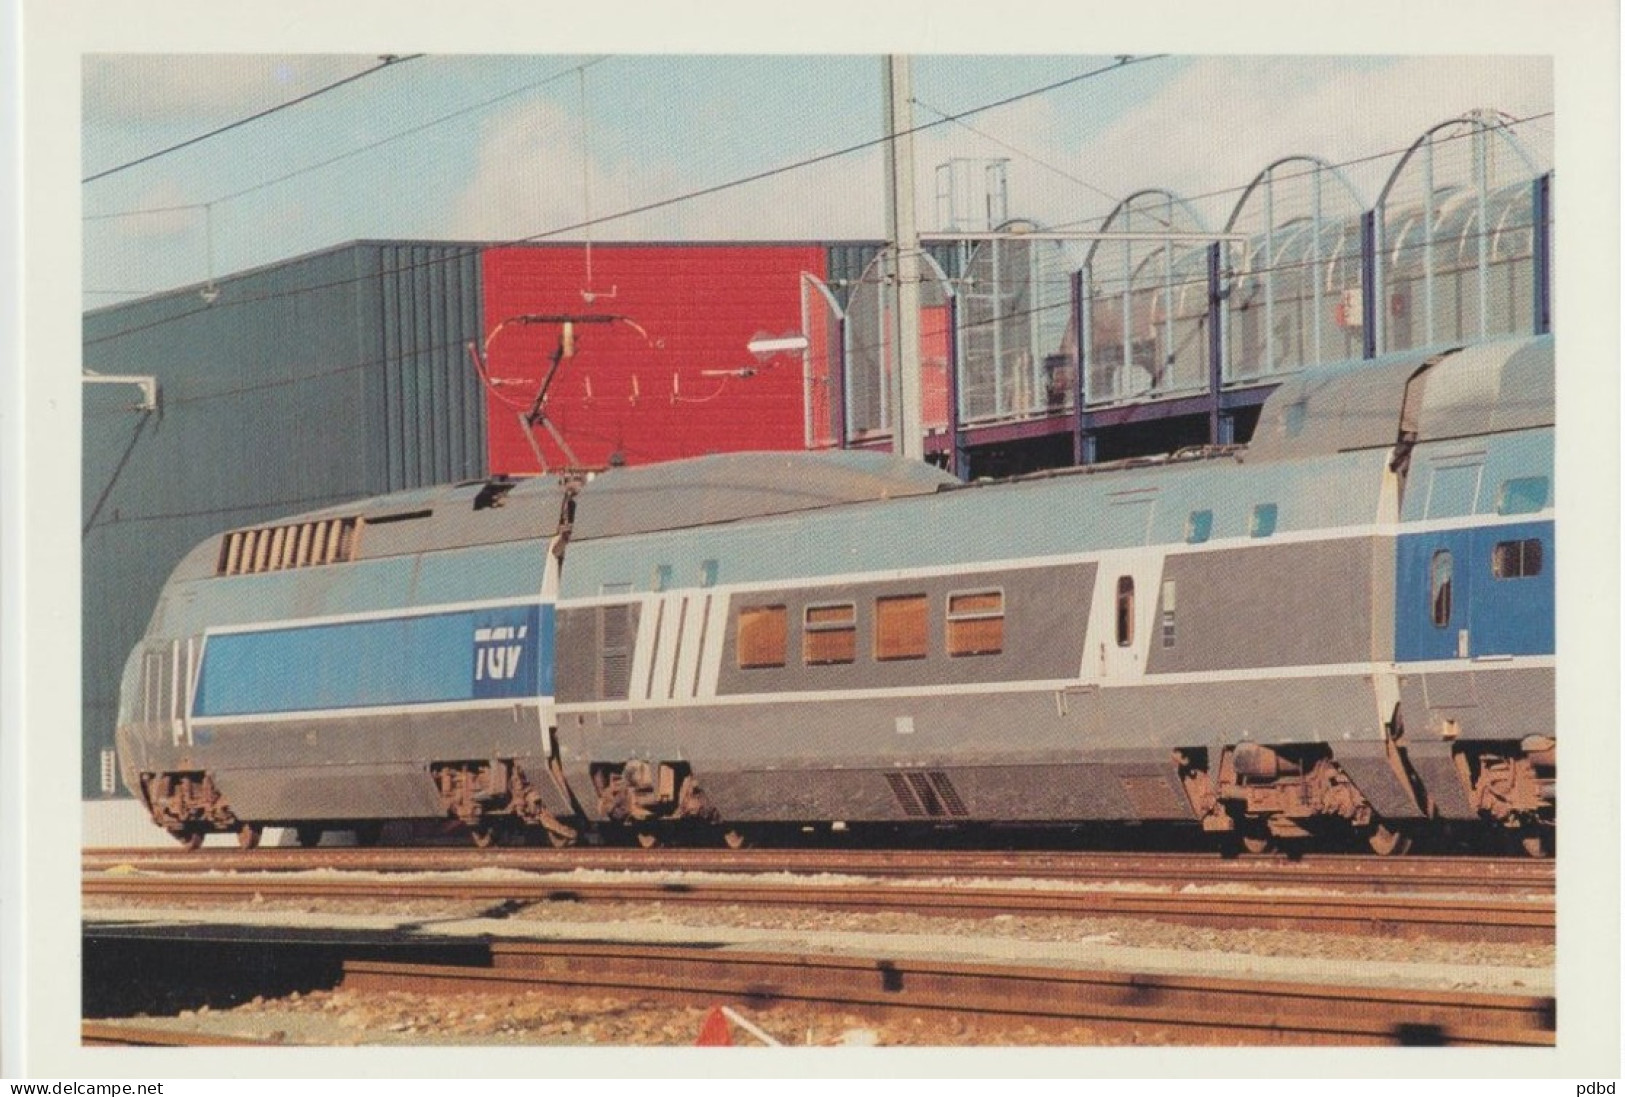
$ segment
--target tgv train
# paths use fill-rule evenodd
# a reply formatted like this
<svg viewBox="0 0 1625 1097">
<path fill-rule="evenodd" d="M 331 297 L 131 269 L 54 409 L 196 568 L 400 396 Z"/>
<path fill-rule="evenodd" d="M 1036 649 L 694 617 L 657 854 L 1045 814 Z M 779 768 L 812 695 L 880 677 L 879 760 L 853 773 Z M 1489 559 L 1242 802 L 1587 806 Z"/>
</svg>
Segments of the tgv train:
<svg viewBox="0 0 1625 1097">
<path fill-rule="evenodd" d="M 1492 827 L 1539 855 L 1555 836 L 1553 341 L 1540 338 L 1307 371 L 1272 392 L 1251 443 L 968 485 L 928 466 L 869 452 L 734 454 L 607 472 L 585 480 L 493 481 L 390 496 L 221 535 L 197 547 L 175 570 L 124 676 L 118 733 L 123 778 L 159 824 L 190 846 L 219 831 L 254 845 L 266 824 L 292 825 L 307 844 L 340 827 L 373 842 L 385 820 L 458 820 L 483 845 L 524 827 L 564 844 L 590 833 L 656 842 L 707 831 L 737 842 L 762 825 L 1186 823 L 1236 848 L 1329 837 L 1399 853 L 1418 831 L 1442 822 Z"/>
</svg>

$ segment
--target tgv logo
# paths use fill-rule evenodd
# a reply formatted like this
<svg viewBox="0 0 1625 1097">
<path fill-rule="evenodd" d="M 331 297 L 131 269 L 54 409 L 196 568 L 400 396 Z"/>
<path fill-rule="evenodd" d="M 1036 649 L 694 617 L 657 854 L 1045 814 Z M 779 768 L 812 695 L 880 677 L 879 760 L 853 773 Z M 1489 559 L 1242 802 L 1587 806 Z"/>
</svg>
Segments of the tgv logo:
<svg viewBox="0 0 1625 1097">
<path fill-rule="evenodd" d="M 528 625 L 482 628 L 476 629 L 474 635 L 476 655 L 475 681 L 490 679 L 505 680 L 514 678 L 518 672 Z"/>
</svg>

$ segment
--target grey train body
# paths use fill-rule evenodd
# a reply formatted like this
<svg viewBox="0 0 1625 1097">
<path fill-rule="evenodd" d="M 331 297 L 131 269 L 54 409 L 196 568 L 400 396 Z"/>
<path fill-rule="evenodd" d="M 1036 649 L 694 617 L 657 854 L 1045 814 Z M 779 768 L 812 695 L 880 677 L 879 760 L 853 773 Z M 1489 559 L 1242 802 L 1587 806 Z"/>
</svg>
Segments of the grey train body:
<svg viewBox="0 0 1625 1097">
<path fill-rule="evenodd" d="M 1349 832 L 1387 853 L 1424 820 L 1474 821 L 1515 834 L 1532 853 L 1550 849 L 1555 813 L 1552 341 L 1539 338 L 1309 372 L 1273 393 L 1251 444 L 971 485 L 879 453 L 736 454 L 609 472 L 576 484 L 465 485 L 422 500 L 393 498 L 288 521 L 279 545 L 259 546 L 268 531 L 234 531 L 199 548 L 176 572 L 127 676 L 121 743 L 127 781 L 177 834 L 278 821 L 448 817 L 479 828 L 501 820 L 538 824 L 562 842 L 590 826 L 660 838 L 681 825 L 1178 822 L 1254 843 Z M 255 669 L 254 658 L 316 662 L 353 638 L 361 659 L 396 649 L 415 684 L 336 685 L 262 704 L 256 694 L 288 667 Z M 351 557 L 305 563 L 290 531 L 340 519 L 355 524 Z M 151 702 L 141 665 L 169 644 L 175 697 Z M 247 572 L 230 555 L 246 536 L 256 551 Z M 427 668 L 432 656 L 460 662 L 454 676 Z M 488 658 L 511 678 L 484 681 Z"/>
</svg>

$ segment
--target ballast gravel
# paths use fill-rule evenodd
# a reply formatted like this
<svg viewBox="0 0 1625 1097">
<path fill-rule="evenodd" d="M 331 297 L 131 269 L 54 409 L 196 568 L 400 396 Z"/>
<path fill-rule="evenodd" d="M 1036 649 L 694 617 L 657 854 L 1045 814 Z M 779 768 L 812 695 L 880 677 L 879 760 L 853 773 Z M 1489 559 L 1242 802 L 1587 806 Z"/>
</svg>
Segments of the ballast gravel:
<svg viewBox="0 0 1625 1097">
<path fill-rule="evenodd" d="M 821 952 L 1240 978 L 1323 981 L 1331 974 L 1351 984 L 1533 994 L 1552 994 L 1556 949 L 1547 946 L 1419 940 L 1267 929 L 1214 929 L 1136 919 L 1005 916 L 969 919 L 708 905 L 546 903 L 494 911 L 486 904 L 450 901 L 255 900 L 236 905 L 183 905 L 85 897 L 86 926 L 103 920 L 317 929 L 333 932 L 389 930 L 524 940 L 618 940 L 657 944 L 696 943 L 755 951 Z M 270 1000 L 258 998 L 231 1009 L 198 1008 L 172 1017 L 128 1019 L 135 1024 L 298 1045 L 693 1045 L 705 1026 L 709 1008 L 551 992 L 437 995 L 340 989 Z M 795 1006 L 753 1011 L 721 1001 L 739 1011 L 768 1037 L 787 1045 L 970 1046 L 1156 1044 L 1171 1042 L 1167 1033 L 1102 1034 L 1085 1027 L 992 1026 L 951 1014 L 881 1019 Z M 759 1044 L 748 1029 L 729 1023 L 733 1043 Z"/>
</svg>

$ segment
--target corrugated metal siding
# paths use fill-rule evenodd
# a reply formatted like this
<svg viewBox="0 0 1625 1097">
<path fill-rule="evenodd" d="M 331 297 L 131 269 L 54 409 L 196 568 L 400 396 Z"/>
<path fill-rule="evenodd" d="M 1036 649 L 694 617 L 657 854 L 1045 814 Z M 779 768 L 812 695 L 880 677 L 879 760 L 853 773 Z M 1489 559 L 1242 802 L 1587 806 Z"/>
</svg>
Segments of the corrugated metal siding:
<svg viewBox="0 0 1625 1097">
<path fill-rule="evenodd" d="M 479 382 L 467 357 L 467 342 L 481 338 L 479 253 L 476 249 L 425 245 L 382 245 L 369 254 L 378 288 L 377 323 L 388 368 L 382 372 L 378 414 L 383 430 L 376 436 L 384 475 L 375 490 L 384 492 L 485 474 L 485 427 Z"/>
<path fill-rule="evenodd" d="M 484 476 L 485 429 L 478 379 L 467 362 L 465 344 L 480 335 L 480 252 L 472 247 L 358 243 L 221 280 L 219 301 L 209 307 L 193 292 L 180 292 L 85 314 L 84 367 L 104 373 L 153 374 L 159 378 L 161 410 L 146 416 L 131 410 L 136 390 L 119 386 L 86 386 L 83 409 L 83 787 L 88 796 L 99 790 L 99 751 L 110 746 L 123 661 L 144 630 L 165 577 L 195 543 L 228 527 L 247 525 L 387 491 Z"/>
</svg>

